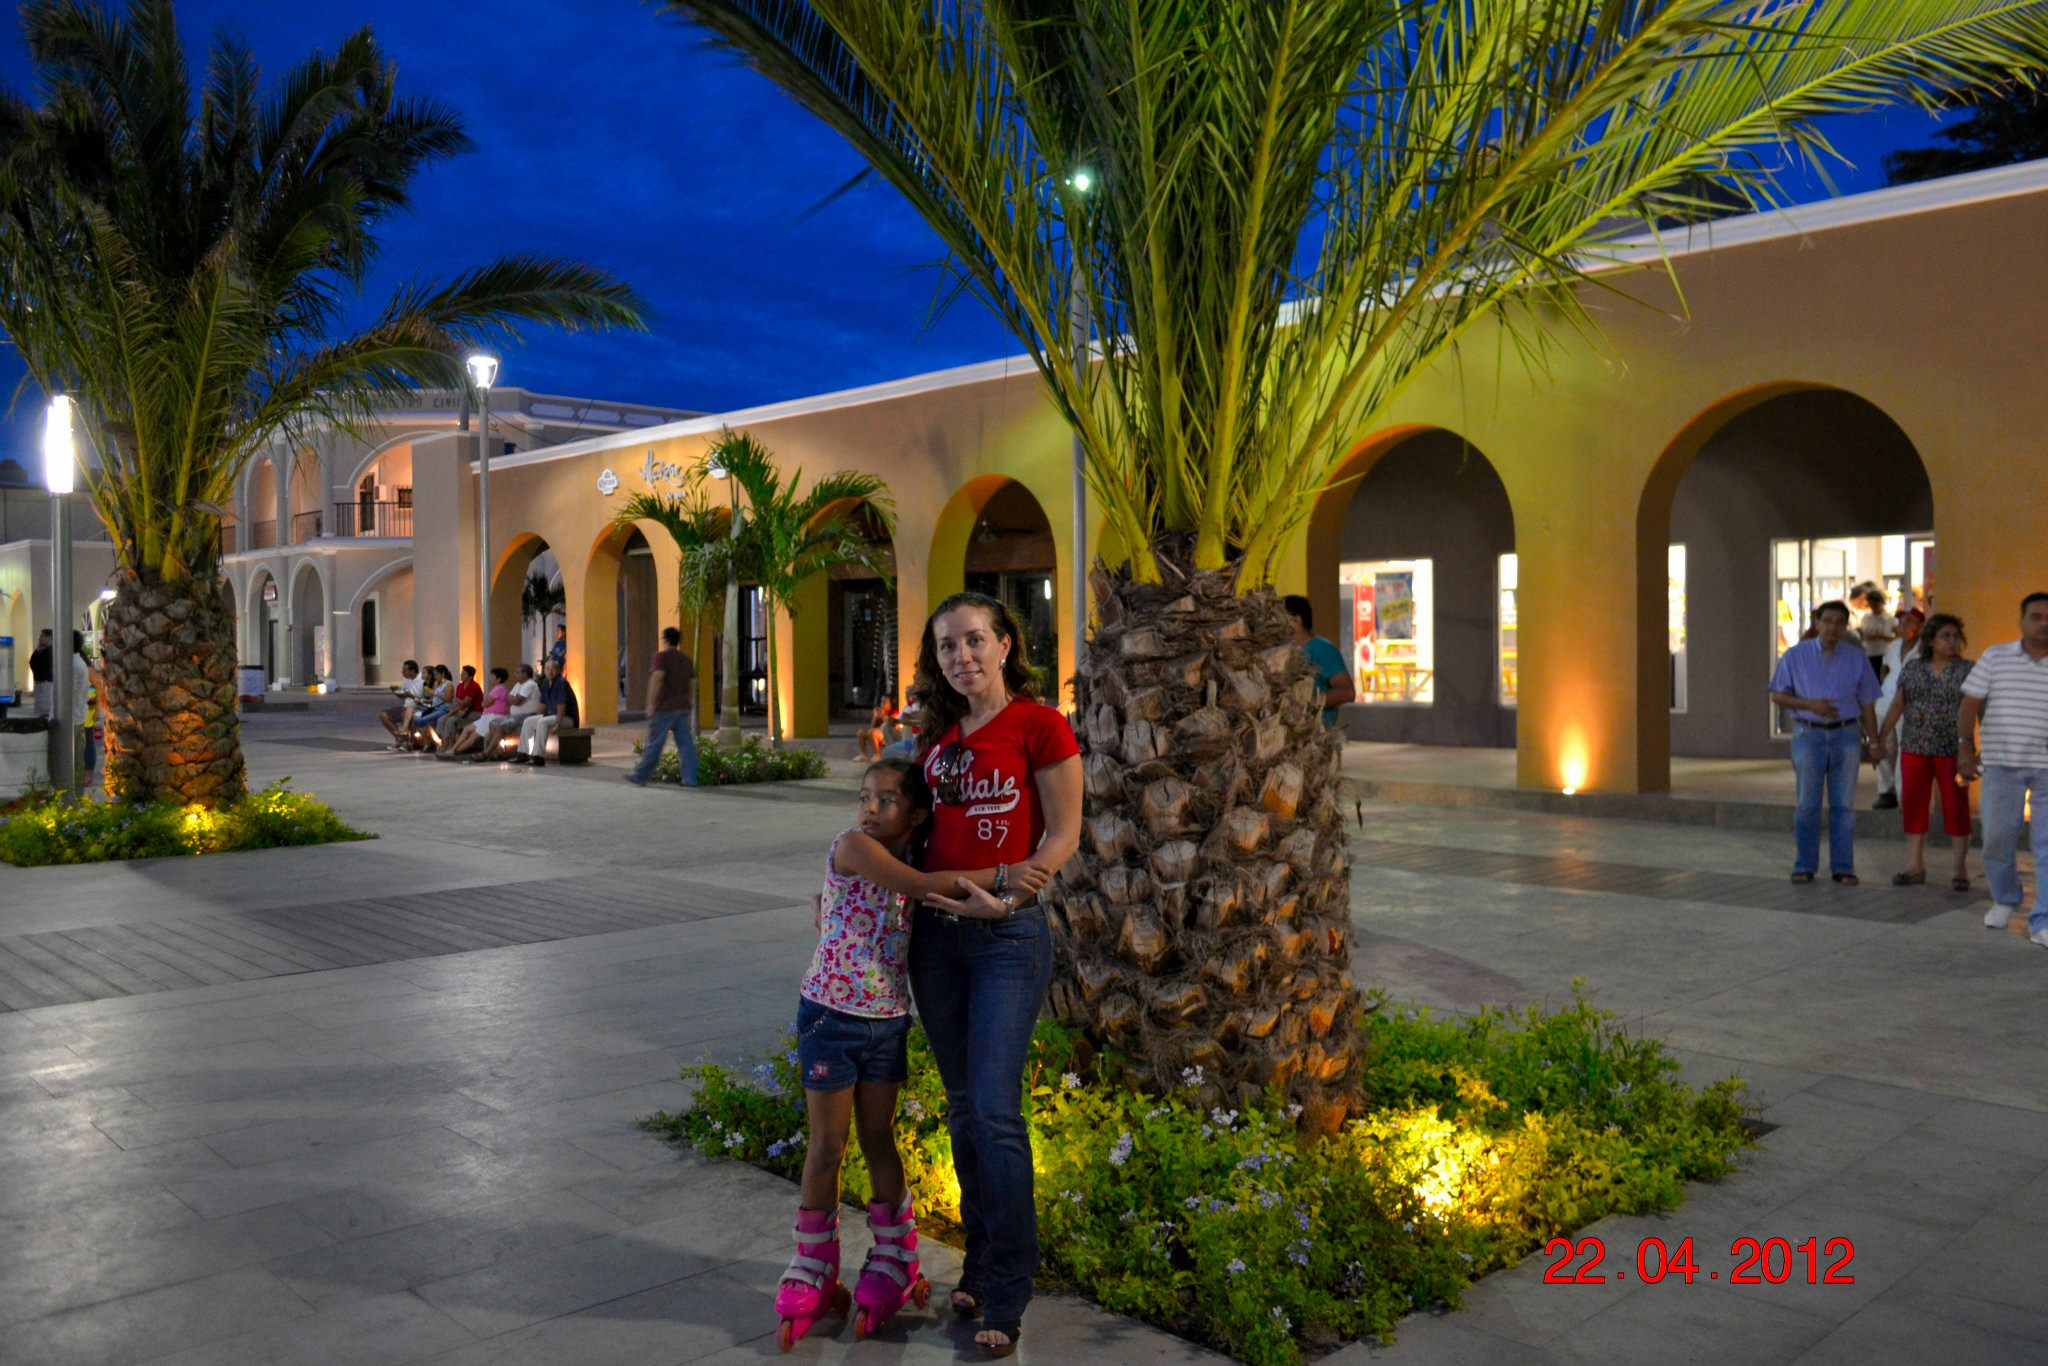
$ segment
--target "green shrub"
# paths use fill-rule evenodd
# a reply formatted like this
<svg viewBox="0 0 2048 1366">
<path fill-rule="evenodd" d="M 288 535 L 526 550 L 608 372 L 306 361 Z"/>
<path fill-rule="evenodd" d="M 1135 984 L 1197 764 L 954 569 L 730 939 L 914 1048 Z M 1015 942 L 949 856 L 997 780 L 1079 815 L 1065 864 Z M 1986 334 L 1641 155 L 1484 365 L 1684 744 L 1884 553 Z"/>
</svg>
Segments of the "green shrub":
<svg viewBox="0 0 2048 1366">
<path fill-rule="evenodd" d="M 705 786 L 815 779 L 829 776 L 829 764 L 819 752 L 802 746 L 776 750 L 764 745 L 758 736 L 747 735 L 737 747 L 723 747 L 714 740 L 703 739 L 698 742 L 698 782 Z M 657 766 L 653 780 L 670 783 L 681 783 L 680 756 L 672 747 L 664 753 Z M 634 753 L 644 752 L 644 742 L 635 741 Z"/>
<path fill-rule="evenodd" d="M 1471 1281 L 1609 1213 L 1666 1209 L 1683 1199 L 1683 1182 L 1722 1176 L 1745 1144 L 1742 1082 L 1729 1080 L 1697 1093 L 1671 1079 L 1676 1065 L 1656 1042 L 1632 1040 L 1581 998 L 1564 1011 L 1443 1018 L 1380 1000 L 1369 1022 L 1375 1046 L 1364 1080 L 1372 1107 L 1327 1141 L 1305 1140 L 1278 1101 L 1203 1112 L 1191 1088 L 1165 1097 L 1136 1093 L 1113 1081 L 1114 1067 L 1079 1065 L 1074 1038 L 1049 1022 L 1039 1025 L 1025 1085 L 1035 1156 L 1044 1271 L 1117 1312 L 1136 1315 L 1255 1363 L 1283 1363 L 1369 1335 L 1384 1335 L 1412 1308 L 1456 1304 Z M 795 1177 L 802 1167 L 805 1122 L 792 1042 L 747 1074 L 709 1063 L 682 1069 L 695 1090 L 689 1109 L 652 1116 L 645 1126 L 698 1149 Z M 922 1032 L 915 1030 L 897 1132 L 912 1190 L 940 1229 L 958 1214 L 942 1091 Z M 856 1145 L 850 1145 L 843 1181 L 849 1202 L 865 1202 L 869 1185 Z"/>
<path fill-rule="evenodd" d="M 332 809 L 308 794 L 289 791 L 286 779 L 218 810 L 180 804 L 167 798 L 149 803 L 111 803 L 80 796 L 59 796 L 47 790 L 32 792 L 0 814 L 0 861 L 24 867 L 177 856 L 369 839 L 374 837 L 345 825 Z"/>
</svg>

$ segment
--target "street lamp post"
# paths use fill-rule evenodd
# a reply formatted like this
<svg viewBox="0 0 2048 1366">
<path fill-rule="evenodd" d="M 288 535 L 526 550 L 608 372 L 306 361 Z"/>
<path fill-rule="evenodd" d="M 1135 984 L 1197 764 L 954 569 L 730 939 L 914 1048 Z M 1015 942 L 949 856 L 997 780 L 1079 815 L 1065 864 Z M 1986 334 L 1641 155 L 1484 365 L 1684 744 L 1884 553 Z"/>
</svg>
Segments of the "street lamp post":
<svg viewBox="0 0 2048 1366">
<path fill-rule="evenodd" d="M 1072 502 L 1073 506 L 1071 567 L 1073 623 L 1073 656 L 1077 678 L 1080 670 L 1088 616 L 1087 501 L 1085 448 L 1078 426 L 1072 438 Z M 1073 351 L 1077 393 L 1084 392 L 1089 364 L 1089 315 L 1077 259 L 1070 268 L 1069 303 L 1070 344 Z M 1093 174 L 1084 167 L 1075 171 L 1067 180 L 1075 194 L 1085 197 L 1093 188 Z"/>
<path fill-rule="evenodd" d="M 52 499 L 51 565 L 53 621 L 51 739 L 51 779 L 58 791 L 68 793 L 75 787 L 74 727 L 70 716 L 74 706 L 70 614 L 72 556 L 71 497 L 75 484 L 76 462 L 72 399 L 60 393 L 52 397 L 46 417 L 43 445 L 45 482 Z"/>
<path fill-rule="evenodd" d="M 729 538 L 731 542 L 725 600 L 723 660 L 723 683 L 720 700 L 719 743 L 730 748 L 739 744 L 738 627 L 739 611 L 736 568 L 740 529 L 737 508 L 737 481 L 715 452 L 706 463 L 712 477 L 727 483 L 730 497 Z"/>
<path fill-rule="evenodd" d="M 479 397 L 478 458 L 479 630 L 478 678 L 487 679 L 490 671 L 491 641 L 490 590 L 491 566 L 488 481 L 490 459 L 489 440 L 490 392 L 499 368 L 498 358 L 480 351 L 467 357 L 466 365 Z"/>
</svg>

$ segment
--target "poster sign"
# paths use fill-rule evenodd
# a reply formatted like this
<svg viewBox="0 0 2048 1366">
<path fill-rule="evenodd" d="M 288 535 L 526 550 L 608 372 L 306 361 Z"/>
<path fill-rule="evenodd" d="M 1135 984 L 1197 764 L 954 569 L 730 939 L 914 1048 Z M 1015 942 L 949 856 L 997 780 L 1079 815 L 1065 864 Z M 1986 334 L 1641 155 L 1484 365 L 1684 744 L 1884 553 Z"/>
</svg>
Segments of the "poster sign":
<svg viewBox="0 0 2048 1366">
<path fill-rule="evenodd" d="M 1416 638 L 1416 625 L 1413 571 L 1376 574 L 1373 587 L 1378 633 L 1383 639 L 1410 641 Z"/>
<path fill-rule="evenodd" d="M 1364 691 L 1363 680 L 1374 672 L 1375 665 L 1375 646 L 1376 616 L 1372 590 L 1368 584 L 1353 584 L 1353 628 L 1352 667 L 1359 680 L 1360 691 Z"/>
</svg>

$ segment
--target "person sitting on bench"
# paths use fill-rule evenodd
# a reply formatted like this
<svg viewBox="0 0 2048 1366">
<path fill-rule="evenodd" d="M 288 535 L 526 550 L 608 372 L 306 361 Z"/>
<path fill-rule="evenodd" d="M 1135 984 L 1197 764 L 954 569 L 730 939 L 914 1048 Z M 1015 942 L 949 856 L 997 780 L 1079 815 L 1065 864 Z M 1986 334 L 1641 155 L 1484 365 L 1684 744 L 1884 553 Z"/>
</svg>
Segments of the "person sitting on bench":
<svg viewBox="0 0 2048 1366">
<path fill-rule="evenodd" d="M 560 728 L 577 729 L 580 725 L 580 713 L 573 688 L 563 676 L 561 661 L 551 657 L 546 662 L 544 677 L 539 690 L 540 712 L 521 721 L 518 752 L 511 763 L 539 768 L 546 765 L 546 749 L 550 737 Z"/>
<path fill-rule="evenodd" d="M 502 724 L 510 709 L 508 684 L 510 675 L 504 667 L 493 667 L 491 671 L 493 686 L 484 701 L 477 719 L 458 733 L 453 744 L 444 748 L 439 757 L 449 759 L 465 754 L 472 754 L 480 758 L 487 754 L 487 746 L 496 728 Z"/>
</svg>

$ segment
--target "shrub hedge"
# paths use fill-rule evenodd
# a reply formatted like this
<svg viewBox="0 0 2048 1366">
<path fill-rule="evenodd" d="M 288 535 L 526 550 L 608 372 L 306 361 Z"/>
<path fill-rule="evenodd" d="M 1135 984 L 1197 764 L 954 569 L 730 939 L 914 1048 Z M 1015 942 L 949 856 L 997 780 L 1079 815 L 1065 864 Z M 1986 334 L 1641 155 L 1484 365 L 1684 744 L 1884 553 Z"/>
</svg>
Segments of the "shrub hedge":
<svg viewBox="0 0 2048 1366">
<path fill-rule="evenodd" d="M 1111 1080 L 1113 1068 L 1084 1064 L 1076 1039 L 1049 1022 L 1039 1025 L 1026 1082 L 1045 1273 L 1102 1303 L 1264 1366 L 1389 1331 L 1411 1309 L 1455 1305 L 1473 1280 L 1609 1213 L 1665 1209 L 1682 1201 L 1684 1182 L 1721 1177 L 1751 1139 L 1743 1126 L 1744 1084 L 1731 1078 L 1697 1093 L 1672 1078 L 1677 1065 L 1655 1041 L 1635 1041 L 1580 996 L 1569 1009 L 1444 1018 L 1379 999 L 1368 1023 L 1374 1046 L 1364 1077 L 1372 1107 L 1327 1141 L 1304 1140 L 1287 1110 L 1274 1101 L 1202 1112 L 1191 1089 L 1163 1096 L 1136 1093 Z M 644 1120 L 646 1127 L 711 1155 L 745 1161 L 792 1178 L 800 1172 L 806 1135 L 792 1041 L 747 1073 L 708 1063 L 682 1069 L 694 1103 Z M 912 1078 L 903 1093 L 897 1134 L 908 1176 L 929 1221 L 942 1228 L 958 1214 L 942 1091 L 922 1032 L 912 1031 Z M 856 1146 L 850 1149 L 843 1184 L 849 1204 L 865 1202 L 868 1180 Z"/>
<path fill-rule="evenodd" d="M 201 854 L 369 839 L 375 837 L 346 825 L 330 807 L 309 795 L 288 790 L 287 778 L 221 809 L 188 806 L 166 799 L 148 803 L 108 802 L 42 790 L 30 793 L 0 812 L 0 860 L 19 866 L 39 866 Z"/>
<path fill-rule="evenodd" d="M 829 764 L 819 752 L 803 747 L 776 749 L 765 746 L 757 736 L 747 735 L 737 747 L 725 747 L 708 738 L 698 740 L 698 782 L 704 786 L 814 779 L 829 776 Z M 670 747 L 658 762 L 653 781 L 680 784 L 680 755 Z M 635 741 L 634 753 L 644 752 L 644 742 Z"/>
</svg>

